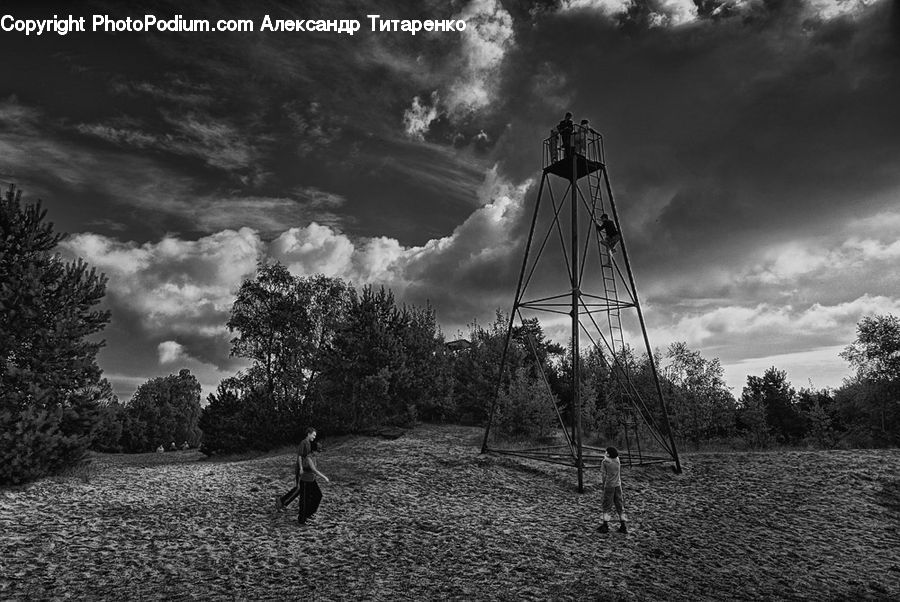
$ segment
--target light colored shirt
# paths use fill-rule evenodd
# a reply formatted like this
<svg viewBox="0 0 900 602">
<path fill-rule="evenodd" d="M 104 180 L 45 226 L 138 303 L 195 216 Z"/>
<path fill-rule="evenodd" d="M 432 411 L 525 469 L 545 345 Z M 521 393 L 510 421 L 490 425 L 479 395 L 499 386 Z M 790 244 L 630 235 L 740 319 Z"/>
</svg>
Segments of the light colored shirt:
<svg viewBox="0 0 900 602">
<path fill-rule="evenodd" d="M 600 476 L 602 488 L 607 489 L 621 486 L 621 467 L 619 458 L 613 458 L 605 457 L 601 464 Z"/>
</svg>

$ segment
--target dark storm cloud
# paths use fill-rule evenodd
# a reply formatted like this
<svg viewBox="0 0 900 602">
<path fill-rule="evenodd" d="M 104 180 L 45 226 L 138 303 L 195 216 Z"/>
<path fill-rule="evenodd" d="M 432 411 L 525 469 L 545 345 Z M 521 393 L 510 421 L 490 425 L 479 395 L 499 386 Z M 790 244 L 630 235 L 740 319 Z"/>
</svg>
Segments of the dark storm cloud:
<svg viewBox="0 0 900 602">
<path fill-rule="evenodd" d="M 113 180 L 129 155 L 150 157 L 173 178 L 190 177 L 197 185 L 181 192 L 209 197 L 284 198 L 286 190 L 310 185 L 346 197 L 345 215 L 361 210 L 362 219 L 348 220 L 352 229 L 362 235 L 388 234 L 407 242 L 425 242 L 422 233 L 446 234 L 472 210 L 469 200 L 480 181 L 479 170 L 464 159 L 423 144 L 419 149 L 399 137 L 403 110 L 430 77 L 415 56 L 446 57 L 459 42 L 456 35 L 359 35 L 354 38 L 337 34 L 258 33 L 254 34 L 176 35 L 93 35 L 38 42 L 8 35 L 2 40 L 20 55 L 27 50 L 45 72 L 49 64 L 69 99 L 62 106 L 25 71 L 11 88 L 27 90 L 27 107 L 43 113 L 40 136 L 90 155 L 112 149 L 126 153 L 120 161 L 111 160 L 106 168 Z M 248 17 L 259 23 L 263 14 L 276 18 L 356 18 L 364 20 L 369 11 L 388 17 L 425 18 L 450 17 L 455 9 L 438 2 L 411 7 L 405 3 L 381 3 L 363 8 L 354 3 L 303 4 L 271 2 L 227 11 L 216 5 L 186 8 L 176 3 L 155 3 L 144 10 L 159 15 L 182 13 L 188 18 Z M 432 201 L 440 205 L 434 226 L 423 228 L 400 217 L 421 215 Z M 132 17 L 134 9 L 98 2 L 82 11 Z M 172 198 L 168 208 L 191 204 L 191 198 Z M 367 220 L 366 211 L 373 220 L 378 215 L 395 216 L 389 223 Z M 163 228 L 186 232 L 190 226 L 169 223 Z M 387 184 L 393 191 L 370 200 L 371 192 L 385 190 Z M 116 203 L 101 194 L 94 203 Z M 44 16 L 33 8 L 20 16 Z M 327 221 L 338 224 L 340 214 L 332 214 Z M 378 168 L 391 156 L 385 174 Z M 297 224 L 309 214 L 298 212 Z M 409 58 L 408 66 L 396 57 Z M 245 225 L 236 220 L 229 227 Z"/>
<path fill-rule="evenodd" d="M 595 9 L 602 2 L 572 2 L 518 16 L 515 48 L 507 54 L 499 108 L 511 121 L 494 150 L 504 175 L 518 182 L 537 173 L 540 158 L 538 142 L 567 109 L 588 119 L 604 134 L 611 177 L 630 252 L 657 341 L 686 340 L 733 362 L 739 357 L 777 355 L 783 360 L 794 350 L 832 348 L 852 338 L 854 323 L 863 314 L 896 309 L 896 283 L 889 267 L 897 234 L 873 227 L 860 234 L 852 224 L 877 213 L 893 221 L 900 181 L 900 123 L 892 115 L 900 102 L 897 3 L 881 2 L 865 8 L 862 3 L 706 4 L 679 26 L 647 17 L 667 3 L 633 5 L 626 15 Z"/>
<path fill-rule="evenodd" d="M 154 371 L 175 370 L 180 360 L 205 373 L 204 387 L 233 367 L 223 326 L 234 291 L 262 255 L 273 254 L 298 274 L 323 273 L 393 287 L 402 301 L 434 304 L 447 333 L 476 319 L 483 324 L 511 303 L 541 166 L 540 141 L 568 109 L 603 132 L 611 178 L 627 242 L 658 345 L 685 339 L 732 361 L 836 346 L 862 313 L 896 307 L 896 279 L 885 275 L 899 255 L 895 231 L 900 146 L 897 3 L 767 2 L 568 0 L 528 3 L 473 0 L 448 3 L 267 2 L 238 6 L 150 3 L 140 9 L 96 2 L 84 10 L 123 16 L 144 11 L 198 18 L 355 18 L 364 22 L 356 37 L 331 34 L 102 35 L 34 39 L 0 36 L 13 75 L 0 84 L 0 173 L 11 172 L 25 190 L 44 196 L 52 218 L 79 235 L 68 248 L 109 273 L 114 324 L 104 362 L 123 384 L 152 362 Z M 465 18 L 470 26 L 464 34 L 403 34 L 366 32 L 369 12 L 388 18 Z M 559 285 L 538 274 L 535 287 Z M 22 16 L 46 12 L 31 5 Z"/>
<path fill-rule="evenodd" d="M 532 29 L 519 31 L 519 49 L 508 56 L 506 97 L 516 101 L 508 106 L 512 120 L 523 122 L 497 148 L 505 171 L 517 180 L 534 172 L 535 143 L 566 107 L 587 118 L 604 134 L 617 199 L 624 215 L 643 217 L 648 209 L 653 215 L 628 237 L 642 247 L 635 250 L 655 263 L 674 257 L 697 261 L 713 247 L 728 256 L 728 246 L 745 246 L 749 240 L 768 241 L 793 233 L 830 228 L 832 222 L 869 210 L 884 202 L 879 194 L 900 184 L 900 174 L 894 167 L 900 157 L 900 122 L 892 117 L 899 102 L 897 39 L 888 23 L 892 5 L 885 2 L 856 19 L 844 18 L 823 22 L 784 7 L 724 19 L 702 20 L 677 28 L 626 27 L 602 14 L 542 14 Z M 552 73 L 570 101 L 566 106 L 547 106 L 531 94 L 539 86 L 527 65 L 542 64 L 542 73 Z M 544 117 L 542 126 L 531 126 L 539 115 Z"/>
<path fill-rule="evenodd" d="M 124 395 L 135 387 L 133 374 L 149 377 L 168 370 L 176 357 L 211 374 L 234 367 L 222 329 L 236 289 L 266 250 L 259 233 L 272 237 L 313 220 L 336 228 L 303 228 L 286 249 L 299 269 L 358 268 L 363 278 L 416 251 L 389 240 L 358 240 L 359 258 L 350 255 L 355 245 L 338 230 L 345 227 L 357 237 L 388 235 L 409 246 L 449 235 L 477 206 L 475 191 L 483 179 L 484 163 L 445 144 L 409 138 L 403 130 L 403 115 L 415 96 L 444 81 L 443 73 L 455 68 L 452 52 L 460 43 L 457 35 L 409 37 L 403 34 L 350 38 L 326 34 L 240 35 L 93 35 L 36 41 L 5 35 L 1 43 L 16 57 L 16 76 L 0 85 L 0 97 L 18 96 L 3 106 L 5 164 L 27 191 L 47 197 L 53 215 L 67 231 L 81 232 L 66 243 L 69 254 L 83 257 L 110 276 L 107 301 L 114 315 L 101 361 Z M 464 56 L 461 87 L 444 91 L 448 109 L 459 109 L 481 93 L 480 37 Z M 274 16 L 362 17 L 359 6 L 311 5 L 267 4 L 250 10 L 257 19 L 265 10 Z M 457 8 L 424 4 L 411 14 L 408 6 L 382 4 L 371 10 L 389 17 L 450 17 Z M 486 283 L 491 270 L 489 253 L 466 270 L 465 282 Z M 187 17 L 244 16 L 207 5 Z M 137 13 L 117 6 L 96 3 L 90 10 L 124 16 Z M 145 10 L 160 14 L 185 10 L 173 4 L 154 4 Z M 477 137 L 480 130 L 469 113 L 457 118 Z M 423 272 L 421 282 L 438 282 L 441 277 Z M 451 253 L 471 254 L 450 240 Z M 34 8 L 20 16 L 46 17 Z M 49 78 L 65 99 L 45 86 Z M 485 246 L 482 241 L 465 239 L 467 245 Z M 249 224 L 258 232 L 237 230 Z M 425 252 L 440 257 L 442 248 Z"/>
</svg>

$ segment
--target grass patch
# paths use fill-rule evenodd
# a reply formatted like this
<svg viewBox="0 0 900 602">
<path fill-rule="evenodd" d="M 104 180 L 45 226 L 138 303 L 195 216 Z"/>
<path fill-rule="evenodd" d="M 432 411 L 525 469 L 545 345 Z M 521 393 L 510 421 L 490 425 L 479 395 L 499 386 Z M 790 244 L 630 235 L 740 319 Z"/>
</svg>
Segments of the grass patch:
<svg viewBox="0 0 900 602">
<path fill-rule="evenodd" d="M 80 462 L 61 471 L 49 477 L 50 480 L 61 483 L 72 482 L 79 482 L 85 484 L 89 484 L 101 473 L 102 469 L 95 464 L 93 458 L 87 457 Z"/>
</svg>

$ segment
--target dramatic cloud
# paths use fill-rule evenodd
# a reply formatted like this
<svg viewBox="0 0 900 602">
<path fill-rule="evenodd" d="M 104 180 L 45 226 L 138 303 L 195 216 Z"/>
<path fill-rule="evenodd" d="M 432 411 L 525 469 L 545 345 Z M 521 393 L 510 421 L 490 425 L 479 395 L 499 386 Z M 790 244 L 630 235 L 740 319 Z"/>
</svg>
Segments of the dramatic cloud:
<svg viewBox="0 0 900 602">
<path fill-rule="evenodd" d="M 407 135 L 414 139 L 423 140 L 430 126 L 438 118 L 438 111 L 436 105 L 438 101 L 438 95 L 436 91 L 431 94 L 431 105 L 429 106 L 423 104 L 419 96 L 414 97 L 412 103 L 411 107 L 404 112 L 403 119 L 404 128 Z"/>
<path fill-rule="evenodd" d="M 368 238 L 361 243 L 360 247 L 353 257 L 352 278 L 356 283 L 398 283 L 402 281 L 402 259 L 408 252 L 397 240 L 385 237 Z"/>
<path fill-rule="evenodd" d="M 158 84 L 147 81 L 115 81 L 110 85 L 114 93 L 135 96 L 147 96 L 157 102 L 162 102 L 176 106 L 185 106 L 206 107 L 214 103 L 215 99 L 210 86 L 191 82 L 178 78 L 168 81 L 163 84 Z"/>
<path fill-rule="evenodd" d="M 626 22 L 628 15 L 640 14 L 644 16 L 646 25 L 651 28 L 656 27 L 679 26 L 694 22 L 699 18 L 698 5 L 691 0 L 562 0 L 560 12 L 594 12 Z M 849 15 L 856 15 L 877 0 L 803 0 L 796 5 L 804 15 L 824 20 L 829 20 Z M 751 14 L 759 14 L 772 9 L 761 0 L 716 0 L 702 4 L 711 16 L 721 17 L 726 15 L 743 16 Z"/>
<path fill-rule="evenodd" d="M 4 99 L 0 99 L 0 125 L 7 131 L 13 133 L 28 133 L 33 132 L 33 127 L 39 117 L 39 112 L 36 110 L 20 103 L 14 94 Z"/>
<path fill-rule="evenodd" d="M 834 19 L 846 15 L 854 15 L 858 14 L 867 7 L 875 3 L 876 0 L 808 0 L 807 4 L 810 11 L 816 16 L 822 19 Z"/>
<path fill-rule="evenodd" d="M 755 266 L 746 274 L 746 279 L 755 280 L 768 284 L 777 284 L 798 283 L 797 279 L 814 274 L 819 281 L 835 281 L 848 278 L 853 270 L 868 269 L 876 273 L 880 265 L 886 277 L 892 276 L 891 266 L 900 256 L 900 240 L 885 244 L 877 240 L 852 238 L 835 248 L 820 246 L 807 247 L 796 243 L 788 243 L 782 244 L 763 254 L 763 263 Z"/>
<path fill-rule="evenodd" d="M 561 8 L 562 12 L 573 11 L 596 11 L 603 14 L 612 15 L 625 13 L 633 0 L 563 0 Z"/>
<path fill-rule="evenodd" d="M 701 345 L 716 337 L 729 334 L 746 336 L 766 335 L 764 340 L 770 340 L 773 333 L 791 340 L 799 334 L 817 336 L 823 333 L 845 339 L 860 317 L 884 309 L 897 308 L 898 301 L 880 297 L 871 297 L 867 295 L 853 301 L 825 308 L 819 304 L 796 310 L 790 306 L 763 304 L 751 307 L 722 307 L 708 313 L 685 317 L 673 326 L 667 338 L 684 340 L 691 344 Z M 841 331 L 835 332 L 838 327 Z"/>
<path fill-rule="evenodd" d="M 678 26 L 695 21 L 698 17 L 697 5 L 691 0 L 651 0 L 644 2 L 640 2 L 633 0 L 563 0 L 560 12 L 587 13 L 592 12 L 603 15 L 613 20 L 626 20 L 626 16 L 631 12 L 637 12 L 645 15 L 647 26 L 651 28 L 656 27 Z"/>
<path fill-rule="evenodd" d="M 340 277 L 360 286 L 366 284 L 383 285 L 397 292 L 399 300 L 423 304 L 429 299 L 453 329 L 462 327 L 483 310 L 484 298 L 491 299 L 491 308 L 507 303 L 512 272 L 522 241 L 516 238 L 525 187 L 513 187 L 491 172 L 480 193 L 486 202 L 450 235 L 413 248 L 386 237 L 353 239 L 329 227 L 313 223 L 303 228 L 289 228 L 267 244 L 254 229 L 226 230 L 191 241 L 169 236 L 156 243 L 136 244 L 97 234 L 84 233 L 73 236 L 62 245 L 69 255 L 81 257 L 108 276 L 107 303 L 113 311 L 113 328 L 155 341 L 152 347 L 161 365 L 187 364 L 221 371 L 235 362 L 228 357 L 230 335 L 225 327 L 236 292 L 242 281 L 254 275 L 258 261 L 278 260 L 299 276 L 321 274 Z"/>
<path fill-rule="evenodd" d="M 789 368 L 792 378 L 800 378 L 799 386 L 808 386 L 806 379 L 813 378 L 817 386 L 836 386 L 850 374 L 849 365 L 838 355 L 840 351 L 855 338 L 857 322 L 865 316 L 900 312 L 900 297 L 889 297 L 864 295 L 851 301 L 830 306 L 818 304 L 802 307 L 765 304 L 749 307 L 720 307 L 705 313 L 689 314 L 667 327 L 653 326 L 652 331 L 656 341 L 683 341 L 708 356 L 719 357 L 725 367 L 729 384 L 739 392 L 747 374 L 760 375 L 767 367 Z"/>
<path fill-rule="evenodd" d="M 694 21 L 698 17 L 697 8 L 693 0 L 660 0 L 657 4 L 656 8 L 650 13 L 650 26 L 677 26 Z"/>
<path fill-rule="evenodd" d="M 321 273 L 327 276 L 344 276 L 349 270 L 354 249 L 354 245 L 346 236 L 336 233 L 328 227 L 314 223 L 304 228 L 293 228 L 283 233 L 273 241 L 270 248 L 271 256 L 284 264 L 296 275 L 309 275 Z"/>
<path fill-rule="evenodd" d="M 264 233 L 267 237 L 276 236 L 291 224 L 315 222 L 336 226 L 350 220 L 336 212 L 341 206 L 341 196 L 319 191 L 317 197 L 310 199 L 306 192 L 295 192 L 292 198 L 274 198 L 250 196 L 244 197 L 211 197 L 190 199 L 181 197 L 167 201 L 154 203 L 158 211 L 163 211 L 188 221 L 193 229 L 211 233 L 224 229 L 247 227 Z"/>
<path fill-rule="evenodd" d="M 142 149 L 154 149 L 182 156 L 201 158 L 209 165 L 227 171 L 247 169 L 258 159 L 259 153 L 253 146 L 247 143 L 246 136 L 231 124 L 195 114 L 185 116 L 165 115 L 165 119 L 172 127 L 174 133 L 163 135 L 152 134 L 138 129 L 124 128 L 102 124 L 79 124 L 76 128 L 79 133 L 93 136 L 114 144 Z"/>
<path fill-rule="evenodd" d="M 808 369 L 819 384 L 838 385 L 847 368 L 833 351 L 850 342 L 860 316 L 897 311 L 900 200 L 900 63 L 897 2 L 860 0 L 765 2 L 758 0 L 569 0 L 513 3 L 490 0 L 413 5 L 387 0 L 372 7 L 348 0 L 323 7 L 274 1 L 261 8 L 198 8 L 197 17 L 354 18 L 373 12 L 392 18 L 465 19 L 465 32 L 254 34 L 29 37 L 0 35 L 9 73 L 0 84 L 0 179 L 20 185 L 29 200 L 41 197 L 58 230 L 70 232 L 65 253 L 82 256 L 109 276 L 107 303 L 114 312 L 100 364 L 126 391 L 143 378 L 185 366 L 202 375 L 205 389 L 244 364 L 228 356 L 230 335 L 224 326 L 236 289 L 262 259 L 280 259 L 296 274 L 326 273 L 355 283 L 390 286 L 401 301 L 433 304 L 446 333 L 492 319 L 495 308 L 510 309 L 541 170 L 541 141 L 567 109 L 601 131 L 619 217 L 654 346 L 682 339 L 725 365 L 732 383 L 770 360 L 803 383 Z M 535 291 L 566 285 L 560 257 L 547 256 L 548 271 L 534 275 Z M 565 318 L 541 317 L 547 331 L 564 338 Z M 20 15 L 47 18 L 37 4 Z M 146 10 L 170 10 L 151 1 Z"/>
<path fill-rule="evenodd" d="M 460 35 L 459 50 L 444 65 L 438 72 L 439 77 L 433 79 L 438 88 L 430 92 L 430 100 L 425 100 L 418 95 L 413 98 L 411 106 L 404 111 L 403 123 L 406 134 L 412 138 L 422 140 L 437 119 L 444 115 L 452 122 L 463 122 L 476 112 L 490 108 L 496 97 L 500 84 L 504 59 L 515 44 L 512 18 L 498 0 L 474 0 L 453 18 L 466 21 L 467 27 Z"/>
<path fill-rule="evenodd" d="M 180 344 L 178 342 L 169 340 L 163 342 L 158 345 L 159 363 L 163 365 L 170 364 L 183 361 L 188 358 L 184 351 L 184 347 Z"/>
<path fill-rule="evenodd" d="M 514 286 L 513 275 L 524 243 L 522 225 L 524 197 L 531 183 L 515 186 L 504 180 L 492 169 L 478 193 L 484 203 L 448 236 L 430 240 L 425 245 L 405 247 L 395 240 L 385 237 L 362 238 L 355 241 L 331 228 L 316 224 L 288 230 L 272 241 L 268 251 L 271 257 L 282 262 L 296 275 L 320 273 L 344 278 L 357 285 L 370 284 L 383 285 L 395 290 L 401 299 L 417 303 L 429 301 L 443 313 L 443 318 L 455 328 L 462 326 L 478 314 L 491 313 L 499 304 L 508 305 L 509 289 Z M 486 313 L 485 299 L 492 303 Z"/>
<path fill-rule="evenodd" d="M 237 231 L 227 230 L 191 242 L 167 236 L 157 243 L 138 244 L 120 241 L 96 234 L 78 234 L 63 243 L 63 248 L 71 254 L 81 257 L 109 277 L 107 298 L 113 308 L 121 308 L 138 317 L 141 327 L 148 333 L 165 338 L 181 334 L 218 338 L 226 337 L 225 324 L 238 287 L 247 276 L 253 274 L 262 250 L 262 244 L 256 233 L 247 227 Z M 190 355 L 203 358 L 203 354 L 185 346 Z"/>
<path fill-rule="evenodd" d="M 66 254 L 81 257 L 108 276 L 105 304 L 112 312 L 111 324 L 104 334 L 108 344 L 100 354 L 101 363 L 109 369 L 108 377 L 122 398 L 129 397 L 138 384 L 127 376 L 138 365 L 146 378 L 165 375 L 170 371 L 187 368 L 195 374 L 206 392 L 212 391 L 220 381 L 247 364 L 243 360 L 229 357 L 231 335 L 225 327 L 239 284 L 255 272 L 257 262 L 263 255 L 264 244 L 255 232 L 246 228 L 239 231 L 227 230 L 193 241 L 167 237 L 155 243 L 136 244 L 90 233 L 74 235 L 62 244 Z"/>
<path fill-rule="evenodd" d="M 346 203 L 346 199 L 341 195 L 319 189 L 319 188 L 309 186 L 295 189 L 294 194 L 301 200 L 308 203 L 312 208 L 319 209 L 337 209 Z"/>
<path fill-rule="evenodd" d="M 139 130 L 116 127 L 111 125 L 87 124 L 78 124 L 75 129 L 80 133 L 96 137 L 118 145 L 135 147 L 139 149 L 154 148 L 162 148 L 173 149 L 172 141 L 163 141 L 156 136 Z"/>
<path fill-rule="evenodd" d="M 282 109 L 296 137 L 296 152 L 301 157 L 306 157 L 312 154 L 328 149 L 341 138 L 347 119 L 334 114 L 317 101 L 310 101 L 305 104 L 297 101 L 289 101 L 283 105 Z"/>
<path fill-rule="evenodd" d="M 488 106 L 493 101 L 501 66 L 505 55 L 514 44 L 514 37 L 512 19 L 499 0 L 472 0 L 456 18 L 467 21 L 467 28 L 462 34 L 460 62 L 455 65 L 457 76 L 446 88 L 443 101 L 453 119 Z"/>
<path fill-rule="evenodd" d="M 782 353 L 742 359 L 736 362 L 723 364 L 724 376 L 726 382 L 735 396 L 740 396 L 747 381 L 747 375 L 761 376 L 770 368 L 785 369 L 788 381 L 797 389 L 804 388 L 818 389 L 825 387 L 836 387 L 850 374 L 846 364 L 839 356 L 844 349 L 844 345 L 833 346 L 819 347 L 792 353 Z"/>
</svg>

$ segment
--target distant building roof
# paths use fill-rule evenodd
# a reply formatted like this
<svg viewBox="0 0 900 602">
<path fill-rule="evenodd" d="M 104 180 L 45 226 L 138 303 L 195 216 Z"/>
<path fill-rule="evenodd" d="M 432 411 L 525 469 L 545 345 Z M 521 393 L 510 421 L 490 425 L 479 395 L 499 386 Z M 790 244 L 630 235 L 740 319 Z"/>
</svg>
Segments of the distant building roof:
<svg viewBox="0 0 900 602">
<path fill-rule="evenodd" d="M 446 347 L 452 351 L 456 351 L 468 349 L 472 347 L 472 343 L 465 339 L 459 339 L 445 343 Z"/>
</svg>

